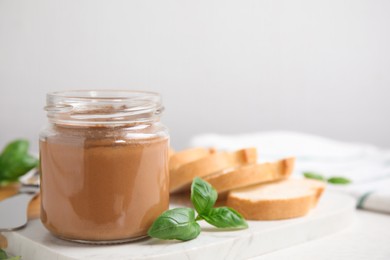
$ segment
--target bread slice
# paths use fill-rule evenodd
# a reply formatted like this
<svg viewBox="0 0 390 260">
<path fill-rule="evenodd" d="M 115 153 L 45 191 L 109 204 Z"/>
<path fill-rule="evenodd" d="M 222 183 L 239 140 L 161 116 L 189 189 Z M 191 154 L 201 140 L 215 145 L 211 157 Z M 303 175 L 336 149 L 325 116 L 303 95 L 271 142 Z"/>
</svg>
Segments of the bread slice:
<svg viewBox="0 0 390 260">
<path fill-rule="evenodd" d="M 260 183 L 275 181 L 288 178 L 293 170 L 295 158 L 288 158 L 272 163 L 267 163 L 247 165 L 232 170 L 226 171 L 222 171 L 219 173 L 210 175 L 203 178 L 212 185 L 217 191 L 220 197 L 224 197 L 223 193 L 224 194 L 228 191 L 239 188 Z"/>
<path fill-rule="evenodd" d="M 199 148 L 194 148 L 188 149 L 172 154 L 169 159 L 169 170 L 172 171 L 187 163 L 197 160 L 201 158 L 209 155 L 215 152 L 215 149 L 211 148 L 210 149 L 198 147 Z"/>
<path fill-rule="evenodd" d="M 233 152 L 221 152 L 215 153 L 192 162 L 185 164 L 174 170 L 170 172 L 170 192 L 179 192 L 188 189 L 192 181 L 196 177 L 202 177 L 221 171 L 225 169 L 234 168 L 242 165 L 255 163 L 257 159 L 257 155 L 256 148 L 248 148 Z"/>
<path fill-rule="evenodd" d="M 275 220 L 293 218 L 306 215 L 310 209 L 316 205 L 325 187 L 325 183 L 321 181 L 306 179 L 290 179 L 272 183 L 252 186 L 229 192 L 226 204 L 240 212 L 247 220 Z"/>
<path fill-rule="evenodd" d="M 177 152 L 171 147 L 169 147 L 168 152 L 168 154 L 169 158 Z"/>
</svg>

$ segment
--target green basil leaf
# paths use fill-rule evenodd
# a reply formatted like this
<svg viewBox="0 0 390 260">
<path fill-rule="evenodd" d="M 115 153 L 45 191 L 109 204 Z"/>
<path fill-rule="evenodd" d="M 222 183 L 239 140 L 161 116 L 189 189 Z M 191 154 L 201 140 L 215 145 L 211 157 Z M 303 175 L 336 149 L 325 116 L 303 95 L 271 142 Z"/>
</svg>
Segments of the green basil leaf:
<svg viewBox="0 0 390 260">
<path fill-rule="evenodd" d="M 190 240 L 195 238 L 199 235 L 201 230 L 199 224 L 195 220 L 195 211 L 190 208 L 174 208 L 176 209 L 167 210 L 156 219 L 148 231 L 148 235 L 152 237 L 166 240 L 170 240 L 175 239 L 185 241 Z"/>
<path fill-rule="evenodd" d="M 15 257 L 10 257 L 5 260 L 18 260 L 22 259 L 21 256 L 13 256 Z"/>
<path fill-rule="evenodd" d="M 0 181 L 16 181 L 18 178 L 37 166 L 38 164 L 38 160 L 32 156 L 28 154 L 29 142 L 26 140 L 20 139 L 22 140 L 16 140 L 8 144 L 4 149 L 0 157 Z"/>
<path fill-rule="evenodd" d="M 303 174 L 305 178 L 312 179 L 320 180 L 322 181 L 326 181 L 326 180 L 322 175 L 312 172 L 304 172 Z"/>
<path fill-rule="evenodd" d="M 348 184 L 352 182 L 352 181 L 346 178 L 342 177 L 332 177 L 327 180 L 329 182 L 327 183 L 338 184 Z"/>
<path fill-rule="evenodd" d="M 215 189 L 207 182 L 198 177 L 196 177 L 193 181 L 191 187 L 191 201 L 199 215 L 203 216 L 203 215 L 207 214 L 211 210 L 215 203 L 217 199 L 218 195 Z"/>
<path fill-rule="evenodd" d="M 210 224 L 216 227 L 221 228 L 243 229 L 248 227 L 247 223 L 240 213 L 239 213 L 233 209 L 228 207 L 218 207 L 220 208 L 215 208 L 211 209 L 207 215 L 202 216 L 204 220 L 205 220 Z"/>
<path fill-rule="evenodd" d="M 1 248 L 0 251 L 0 260 L 7 259 L 8 257 L 7 253 L 3 250 Z"/>
</svg>

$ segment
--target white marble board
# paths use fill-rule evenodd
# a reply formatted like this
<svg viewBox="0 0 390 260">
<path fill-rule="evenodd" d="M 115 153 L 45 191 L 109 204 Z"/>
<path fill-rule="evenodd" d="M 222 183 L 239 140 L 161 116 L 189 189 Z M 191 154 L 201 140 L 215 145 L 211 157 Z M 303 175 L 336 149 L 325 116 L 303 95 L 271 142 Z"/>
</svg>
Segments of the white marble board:
<svg viewBox="0 0 390 260">
<path fill-rule="evenodd" d="M 347 195 L 327 191 L 321 199 L 317 207 L 305 217 L 287 220 L 275 221 L 248 221 L 249 229 L 238 231 L 221 231 L 201 222 L 202 232 L 198 238 L 189 242 L 163 241 L 152 239 L 146 239 L 136 242 L 117 245 L 108 245 L 104 246 L 79 244 L 65 241 L 55 238 L 44 228 L 39 220 L 33 220 L 22 231 L 3 233 L 8 242 L 7 252 L 14 255 L 21 255 L 23 260 L 47 260 L 91 259 L 95 260 L 100 259 L 180 259 L 244 259 L 264 254 L 321 237 L 342 230 L 354 221 L 355 211 L 355 200 Z"/>
</svg>

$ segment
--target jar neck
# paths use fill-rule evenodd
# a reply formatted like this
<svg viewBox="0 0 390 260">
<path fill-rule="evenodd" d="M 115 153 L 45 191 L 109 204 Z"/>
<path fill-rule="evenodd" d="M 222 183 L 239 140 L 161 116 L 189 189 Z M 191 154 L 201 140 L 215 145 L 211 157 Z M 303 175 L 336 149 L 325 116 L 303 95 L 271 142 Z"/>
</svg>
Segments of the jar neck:
<svg viewBox="0 0 390 260">
<path fill-rule="evenodd" d="M 159 121 L 162 114 L 163 108 L 160 95 L 152 92 L 130 91 L 121 91 L 101 90 L 93 91 L 89 90 L 85 91 L 81 91 L 56 92 L 47 94 L 47 105 L 45 108 L 49 122 L 55 124 L 72 126 L 96 126 L 100 127 L 123 126 L 134 126 L 154 123 Z"/>
</svg>

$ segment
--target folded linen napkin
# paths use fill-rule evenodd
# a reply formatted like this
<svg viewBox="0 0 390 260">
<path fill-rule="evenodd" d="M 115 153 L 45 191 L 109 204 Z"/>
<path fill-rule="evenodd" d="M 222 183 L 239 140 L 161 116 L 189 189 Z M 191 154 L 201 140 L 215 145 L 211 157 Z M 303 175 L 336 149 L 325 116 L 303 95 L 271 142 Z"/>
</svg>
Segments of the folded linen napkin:
<svg viewBox="0 0 390 260">
<path fill-rule="evenodd" d="M 214 147 L 218 149 L 231 151 L 246 147 L 256 147 L 258 150 L 259 162 L 276 160 L 284 157 L 293 156 L 296 158 L 296 165 L 293 174 L 297 176 L 303 176 L 303 172 L 309 171 L 318 173 L 326 177 L 338 176 L 345 177 L 353 181 L 347 185 L 328 185 L 329 190 L 336 190 L 347 193 L 355 197 L 357 202 L 357 207 L 368 210 L 384 212 L 390 214 L 390 150 L 383 150 L 371 145 L 355 143 L 349 143 L 337 141 L 326 138 L 308 134 L 282 131 L 277 132 L 264 132 L 234 135 L 205 134 L 196 136 L 190 141 L 190 146 L 197 146 Z"/>
</svg>

